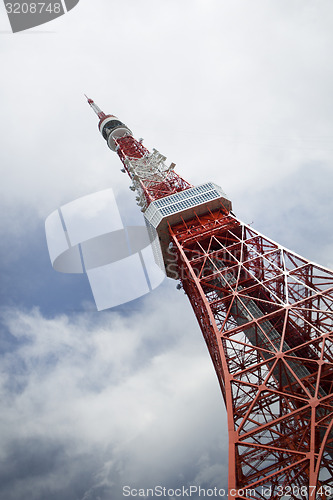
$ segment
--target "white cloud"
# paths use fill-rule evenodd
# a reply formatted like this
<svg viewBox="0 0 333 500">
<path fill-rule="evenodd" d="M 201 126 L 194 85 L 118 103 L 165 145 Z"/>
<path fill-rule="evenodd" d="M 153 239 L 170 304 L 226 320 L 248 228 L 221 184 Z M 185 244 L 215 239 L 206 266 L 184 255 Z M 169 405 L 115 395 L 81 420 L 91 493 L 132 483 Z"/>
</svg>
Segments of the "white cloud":
<svg viewBox="0 0 333 500">
<path fill-rule="evenodd" d="M 97 129 L 96 119 L 84 101 L 83 91 L 90 93 L 105 110 L 116 114 L 132 128 L 136 136 L 144 136 L 149 147 L 157 147 L 179 166 L 178 171 L 195 184 L 211 179 L 223 185 L 224 189 L 236 199 L 242 186 L 269 188 L 274 180 L 293 172 L 305 161 L 331 162 L 332 112 L 330 94 L 333 78 L 330 60 L 332 6 L 328 1 L 315 6 L 310 2 L 297 2 L 297 9 L 289 2 L 212 2 L 207 6 L 192 2 L 156 4 L 147 0 L 139 5 L 130 0 L 116 6 L 101 0 L 92 7 L 84 3 L 49 25 L 55 32 L 37 36 L 20 34 L 6 38 L 7 49 L 3 56 L 6 70 L 1 83 L 1 93 L 7 96 L 3 109 L 1 133 L 7 147 L 2 152 L 2 199 L 11 204 L 27 204 L 36 208 L 42 218 L 62 203 L 112 185 L 117 190 L 126 190 L 128 183 L 119 171 L 121 165 L 115 154 L 108 150 Z"/>
<path fill-rule="evenodd" d="M 82 314 L 70 319 L 64 315 L 48 320 L 37 310 L 25 312 L 14 310 L 3 311 L 3 322 L 18 342 L 18 347 L 4 357 L 1 373 L 1 392 L 6 404 L 1 416 L 2 440 L 2 458 L 11 461 L 6 452 L 19 441 L 36 440 L 44 444 L 40 453 L 40 460 L 50 443 L 58 443 L 67 459 L 80 461 L 87 454 L 92 455 L 90 475 L 97 474 L 97 478 L 86 491 L 100 484 L 98 477 L 106 470 L 108 488 L 118 491 L 123 481 L 142 486 L 162 482 L 179 481 L 176 476 L 183 470 L 184 480 L 193 479 L 201 455 L 217 448 L 222 452 L 222 445 L 215 443 L 216 427 L 222 426 L 225 416 L 219 388 L 204 342 L 185 298 L 181 293 L 167 288 L 143 302 L 144 307 L 126 318 L 116 313 L 97 315 Z M 56 476 L 61 472 L 58 468 L 51 473 L 45 470 L 43 476 L 35 478 L 35 486 L 39 492 L 44 481 L 54 495 Z M 71 481 L 76 481 L 77 470 L 68 465 Z M 222 435 L 220 427 L 218 433 L 220 440 Z M 98 459 L 99 453 L 104 462 Z"/>
</svg>

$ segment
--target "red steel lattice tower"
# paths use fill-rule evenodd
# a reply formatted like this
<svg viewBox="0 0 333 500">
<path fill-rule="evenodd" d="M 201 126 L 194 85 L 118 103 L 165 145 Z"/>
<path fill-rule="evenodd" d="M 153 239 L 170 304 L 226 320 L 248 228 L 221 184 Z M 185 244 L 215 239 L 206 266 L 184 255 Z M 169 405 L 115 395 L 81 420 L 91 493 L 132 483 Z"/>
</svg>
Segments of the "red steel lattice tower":
<svg viewBox="0 0 333 500">
<path fill-rule="evenodd" d="M 237 219 L 232 212 L 231 203 L 220 187 L 211 182 L 194 187 L 174 172 L 174 164 L 166 166 L 165 157 L 155 150 L 151 153 L 132 134 L 128 127 L 112 115 L 105 115 L 92 100 L 87 98 L 99 118 L 99 129 L 110 148 L 118 154 L 132 182 L 130 188 L 137 193 L 137 201 L 143 212 L 153 245 L 155 260 L 171 279 L 179 280 L 192 305 L 213 362 L 227 409 L 229 440 L 229 498 L 242 499 L 293 498 L 328 499 L 333 497 L 333 273 L 286 249 Z"/>
</svg>

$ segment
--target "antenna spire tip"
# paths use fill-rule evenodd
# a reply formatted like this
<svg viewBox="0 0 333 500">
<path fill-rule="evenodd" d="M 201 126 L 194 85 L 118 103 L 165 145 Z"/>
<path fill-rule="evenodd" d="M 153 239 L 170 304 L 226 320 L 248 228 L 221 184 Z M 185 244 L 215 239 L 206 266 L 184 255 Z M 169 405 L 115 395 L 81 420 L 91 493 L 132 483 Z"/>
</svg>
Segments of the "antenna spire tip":
<svg viewBox="0 0 333 500">
<path fill-rule="evenodd" d="M 86 98 L 89 104 L 93 103 L 94 101 L 92 99 L 88 98 L 88 97 L 85 93 L 84 95 Z"/>
</svg>

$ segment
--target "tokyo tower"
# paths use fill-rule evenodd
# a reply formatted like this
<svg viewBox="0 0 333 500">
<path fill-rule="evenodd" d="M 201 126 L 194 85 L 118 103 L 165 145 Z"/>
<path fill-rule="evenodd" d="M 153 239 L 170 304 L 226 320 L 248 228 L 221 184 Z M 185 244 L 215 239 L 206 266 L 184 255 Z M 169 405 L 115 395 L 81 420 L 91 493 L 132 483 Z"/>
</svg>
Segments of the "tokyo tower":
<svg viewBox="0 0 333 500">
<path fill-rule="evenodd" d="M 188 297 L 195 313 L 215 368 L 227 410 L 229 441 L 229 468 L 228 487 L 229 497 L 237 500 L 293 498 L 326 499 L 333 497 L 333 272 L 309 261 L 283 247 L 242 222 L 233 214 L 231 203 L 221 188 L 210 181 L 194 187 L 175 172 L 173 162 L 169 167 L 165 162 L 166 158 L 155 149 L 151 152 L 144 147 L 141 140 L 136 140 L 127 126 L 114 116 L 104 114 L 91 98 L 88 102 L 99 118 L 99 129 L 111 150 L 116 152 L 132 182 L 130 189 L 135 191 L 151 238 L 156 263 L 164 270 L 167 276 L 178 281 Z"/>
</svg>

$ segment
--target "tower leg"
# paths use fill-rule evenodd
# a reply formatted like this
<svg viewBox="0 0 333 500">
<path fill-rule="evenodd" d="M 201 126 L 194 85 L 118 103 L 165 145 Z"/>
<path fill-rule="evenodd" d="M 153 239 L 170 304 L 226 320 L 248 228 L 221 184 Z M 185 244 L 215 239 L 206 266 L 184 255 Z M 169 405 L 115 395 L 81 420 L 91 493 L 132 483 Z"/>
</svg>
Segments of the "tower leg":
<svg viewBox="0 0 333 500">
<path fill-rule="evenodd" d="M 170 235 L 173 241 L 181 282 L 195 312 L 215 368 L 227 408 L 229 435 L 229 498 L 300 498 L 323 499 L 333 495 L 333 432 L 333 273 L 304 259 L 266 238 L 221 209 L 170 228 Z"/>
</svg>

